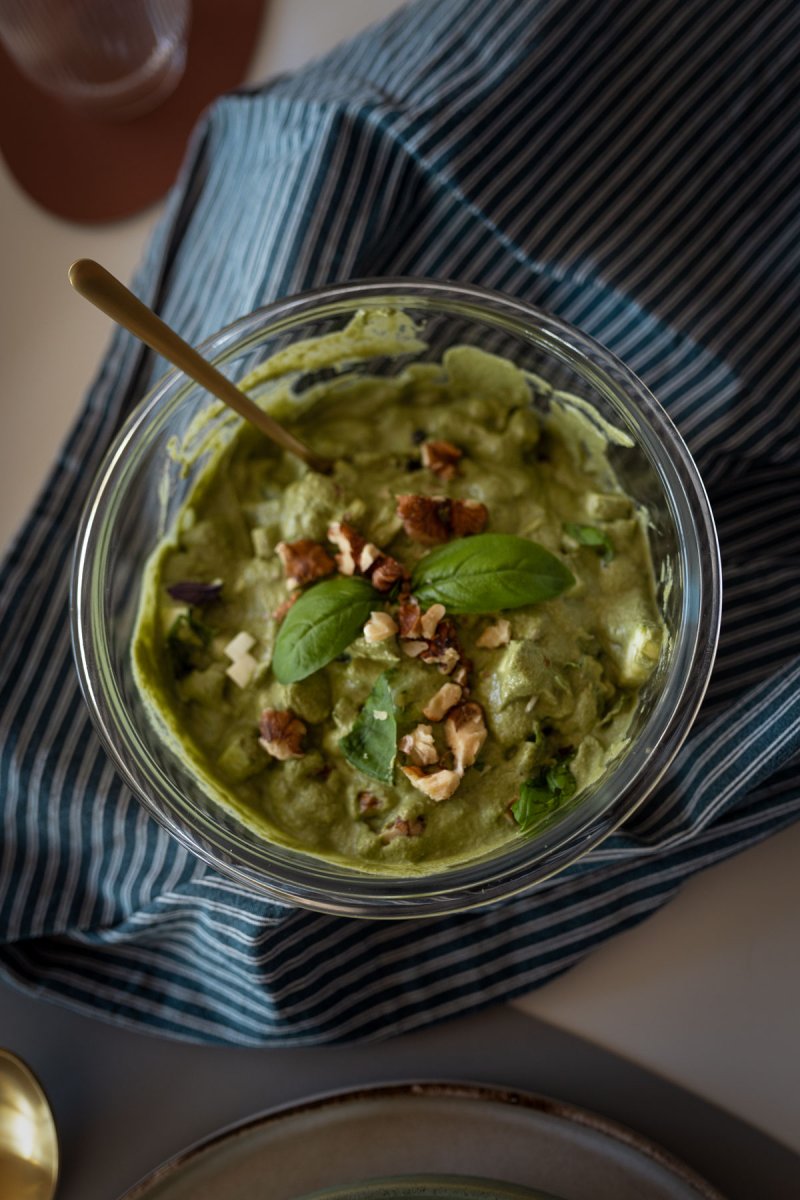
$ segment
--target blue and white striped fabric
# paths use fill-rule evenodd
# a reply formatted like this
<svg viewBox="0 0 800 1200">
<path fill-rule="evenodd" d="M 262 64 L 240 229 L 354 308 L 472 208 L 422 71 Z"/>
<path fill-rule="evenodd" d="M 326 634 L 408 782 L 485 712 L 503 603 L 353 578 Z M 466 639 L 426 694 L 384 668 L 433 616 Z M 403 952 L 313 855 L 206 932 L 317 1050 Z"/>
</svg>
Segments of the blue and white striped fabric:
<svg viewBox="0 0 800 1200">
<path fill-rule="evenodd" d="M 608 345 L 650 385 L 686 436 L 709 488 L 721 534 L 726 602 L 719 660 L 701 717 L 672 770 L 644 810 L 589 858 L 534 894 L 482 911 L 416 925 L 339 920 L 280 907 L 241 891 L 190 856 L 155 825 L 116 778 L 89 725 L 71 663 L 65 610 L 70 556 L 81 500 L 112 433 L 159 367 L 127 335 L 117 334 L 71 439 L 2 572 L 0 784 L 5 828 L 0 879 L 0 958 L 8 978 L 123 1022 L 183 1038 L 283 1045 L 390 1034 L 531 989 L 667 901 L 689 875 L 779 830 L 800 816 L 800 446 L 797 397 L 800 384 L 800 6 L 789 0 L 423 0 L 293 77 L 219 101 L 195 137 L 188 162 L 138 278 L 139 292 L 193 342 L 274 297 L 333 280 L 392 273 L 479 282 L 549 309 Z"/>
</svg>

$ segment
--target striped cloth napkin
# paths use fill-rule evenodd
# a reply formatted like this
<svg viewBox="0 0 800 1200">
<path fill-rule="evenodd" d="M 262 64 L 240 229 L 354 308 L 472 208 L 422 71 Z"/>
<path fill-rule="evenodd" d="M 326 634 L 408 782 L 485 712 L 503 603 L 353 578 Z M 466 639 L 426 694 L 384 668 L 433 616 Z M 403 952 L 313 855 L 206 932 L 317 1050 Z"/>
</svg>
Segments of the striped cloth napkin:
<svg viewBox="0 0 800 1200">
<path fill-rule="evenodd" d="M 122 1022 L 193 1040 L 285 1045 L 395 1033 L 534 988 L 667 901 L 689 875 L 785 827 L 800 815 L 800 420 L 800 210 L 800 8 L 794 0 L 421 0 L 298 74 L 218 101 L 195 134 L 186 165 L 138 277 L 139 294 L 193 342 L 273 298 L 333 280 L 397 273 L 478 282 L 547 308 L 606 344 L 641 376 L 668 409 L 700 464 L 720 527 L 726 604 L 718 663 L 702 714 L 670 773 L 643 810 L 588 858 L 534 893 L 482 911 L 417 924 L 360 922 L 289 909 L 245 893 L 191 856 L 153 822 L 116 777 L 90 727 L 70 659 L 66 605 L 71 550 L 82 498 L 113 432 L 160 368 L 129 336 L 118 333 L 54 472 L 4 566 L 0 583 L 0 773 L 4 828 L 0 882 L 0 961 L 8 979 Z"/>
</svg>

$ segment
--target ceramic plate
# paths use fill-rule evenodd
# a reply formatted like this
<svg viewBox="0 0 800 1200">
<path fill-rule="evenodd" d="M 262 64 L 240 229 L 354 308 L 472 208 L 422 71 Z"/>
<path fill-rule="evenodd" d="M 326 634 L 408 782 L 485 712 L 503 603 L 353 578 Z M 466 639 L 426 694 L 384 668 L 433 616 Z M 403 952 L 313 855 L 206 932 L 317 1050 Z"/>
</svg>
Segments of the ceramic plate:
<svg viewBox="0 0 800 1200">
<path fill-rule="evenodd" d="M 654 1144 L 627 1129 L 584 1110 L 537 1095 L 462 1084 L 424 1083 L 375 1087 L 337 1093 L 271 1111 L 227 1129 L 169 1161 L 127 1193 L 123 1200 L 291 1200 L 334 1187 L 346 1196 L 348 1185 L 400 1176 L 465 1176 L 514 1184 L 573 1200 L 723 1200 L 713 1188 Z"/>
</svg>

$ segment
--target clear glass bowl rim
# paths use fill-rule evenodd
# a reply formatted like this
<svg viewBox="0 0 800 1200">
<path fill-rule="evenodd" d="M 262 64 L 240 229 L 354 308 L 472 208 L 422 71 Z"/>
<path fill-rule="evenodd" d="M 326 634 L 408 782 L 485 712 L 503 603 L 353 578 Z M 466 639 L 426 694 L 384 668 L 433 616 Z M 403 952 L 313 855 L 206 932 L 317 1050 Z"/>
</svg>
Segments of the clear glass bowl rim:
<svg viewBox="0 0 800 1200">
<path fill-rule="evenodd" d="M 386 277 L 321 287 L 276 301 L 237 320 L 206 339 L 197 349 L 219 364 L 237 356 L 257 336 L 260 340 L 311 319 L 343 314 L 363 306 L 408 305 L 493 324 L 527 340 L 535 340 L 602 391 L 622 415 L 660 477 L 679 532 L 684 585 L 683 610 L 693 609 L 694 636 L 673 651 L 673 666 L 662 693 L 632 749 L 597 789 L 618 792 L 590 822 L 579 807 L 556 830 L 555 844 L 537 837 L 487 859 L 479 859 L 426 876 L 381 876 L 346 868 L 262 842 L 255 853 L 191 809 L 157 768 L 114 695 L 113 675 L 98 590 L 110 531 L 109 516 L 118 508 L 120 487 L 137 466 L 136 450 L 154 422 L 163 420 L 195 385 L 174 367 L 161 377 L 123 423 L 100 466 L 85 504 L 76 539 L 70 590 L 70 628 L 79 682 L 95 729 L 121 777 L 156 820 L 197 856 L 248 890 L 275 901 L 337 915 L 378 918 L 435 916 L 500 901 L 542 883 L 598 846 L 649 797 L 686 737 L 705 694 L 716 652 L 721 612 L 721 568 L 716 529 L 705 488 L 690 453 L 669 417 L 637 376 L 601 344 L 569 324 L 525 302 L 473 285 L 423 279 Z M 647 729 L 654 737 L 654 747 L 645 753 L 641 734 Z"/>
</svg>

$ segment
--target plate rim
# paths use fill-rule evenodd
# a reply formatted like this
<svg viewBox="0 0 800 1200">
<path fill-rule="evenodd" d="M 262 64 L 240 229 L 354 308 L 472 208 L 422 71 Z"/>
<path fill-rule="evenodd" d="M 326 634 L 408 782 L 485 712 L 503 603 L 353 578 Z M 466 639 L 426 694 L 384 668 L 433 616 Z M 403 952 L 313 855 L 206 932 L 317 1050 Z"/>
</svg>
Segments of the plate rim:
<svg viewBox="0 0 800 1200">
<path fill-rule="evenodd" d="M 486 1102 L 511 1109 L 534 1111 L 589 1129 L 643 1155 L 695 1190 L 698 1200 L 726 1200 L 719 1191 L 682 1160 L 653 1140 L 624 1124 L 578 1105 L 536 1092 L 495 1084 L 443 1079 L 423 1079 L 359 1085 L 316 1093 L 305 1098 L 271 1107 L 222 1127 L 189 1145 L 158 1165 L 119 1196 L 117 1200 L 147 1200 L 150 1189 L 177 1174 L 201 1154 L 215 1147 L 286 1118 L 363 1101 L 414 1097 Z"/>
</svg>

